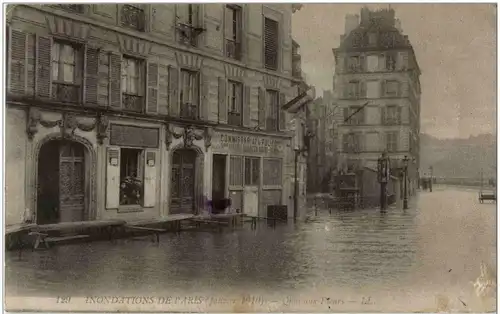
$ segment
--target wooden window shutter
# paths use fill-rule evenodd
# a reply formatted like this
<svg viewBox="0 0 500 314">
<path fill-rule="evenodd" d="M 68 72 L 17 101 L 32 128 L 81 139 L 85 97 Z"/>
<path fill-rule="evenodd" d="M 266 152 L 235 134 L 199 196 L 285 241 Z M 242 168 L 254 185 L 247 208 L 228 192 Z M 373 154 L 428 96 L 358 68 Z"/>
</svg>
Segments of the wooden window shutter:
<svg viewBox="0 0 500 314">
<path fill-rule="evenodd" d="M 156 158 L 157 152 L 154 150 L 146 150 L 144 156 L 144 190 L 143 207 L 153 207 L 156 205 L 157 175 L 157 162 Z"/>
<path fill-rule="evenodd" d="M 259 87 L 258 98 L 258 124 L 260 129 L 265 129 L 266 127 L 266 98 L 265 100 L 266 95 L 266 91 L 261 87 Z"/>
<path fill-rule="evenodd" d="M 380 116 L 381 120 L 380 123 L 382 124 L 386 124 L 386 108 L 384 107 L 380 107 Z"/>
<path fill-rule="evenodd" d="M 227 100 L 228 102 L 227 87 L 227 82 L 225 78 L 223 77 L 219 77 L 218 80 L 218 122 L 224 124 L 228 123 L 228 107 Z"/>
<path fill-rule="evenodd" d="M 113 209 L 119 207 L 120 187 L 120 148 L 116 147 L 108 147 L 107 151 L 106 168 L 106 209 Z"/>
<path fill-rule="evenodd" d="M 146 103 L 146 113 L 158 113 L 158 95 L 159 73 L 158 64 L 149 60 L 147 63 L 147 91 L 146 96 L 147 100 Z"/>
<path fill-rule="evenodd" d="M 380 86 L 381 90 L 381 94 L 380 92 L 381 97 L 385 97 L 386 95 L 385 84 L 386 86 L 386 80 L 381 80 Z"/>
<path fill-rule="evenodd" d="M 169 78 L 168 67 L 162 64 L 159 64 L 158 69 L 159 74 L 158 91 L 158 113 L 163 115 L 167 115 L 168 113 L 168 85 L 169 87 L 168 80 Z"/>
<path fill-rule="evenodd" d="M 87 104 L 97 104 L 98 100 L 98 87 L 99 65 L 99 59 L 100 53 L 99 49 L 88 46 L 87 45 L 85 53 L 85 76 L 84 87 L 85 85 L 84 93 L 85 91 L 84 102 Z"/>
<path fill-rule="evenodd" d="M 282 131 L 286 131 L 286 111 L 281 109 L 285 104 L 286 102 L 286 97 L 285 93 L 280 93 L 279 103 L 277 108 L 279 116 L 279 130 Z"/>
<path fill-rule="evenodd" d="M 178 68 L 177 68 L 173 66 L 169 65 L 168 71 L 169 75 L 169 114 L 173 116 L 179 116 L 180 112 L 179 99 L 179 95 L 178 91 L 179 85 L 178 79 L 179 81 L 179 73 Z"/>
<path fill-rule="evenodd" d="M 278 22 L 268 18 L 265 18 L 264 25 L 264 39 L 265 61 L 265 67 L 269 69 L 276 70 L 278 67 L 278 33 L 279 29 L 278 26 Z"/>
<path fill-rule="evenodd" d="M 251 127 L 251 87 L 249 86 L 244 86 L 243 89 L 243 95 L 242 112 L 243 118 L 242 116 L 243 122 L 243 126 L 248 128 Z M 260 114 L 259 117 L 260 119 Z"/>
<path fill-rule="evenodd" d="M 27 34 L 21 31 L 15 30 L 11 30 L 11 38 L 10 43 L 11 47 L 10 52 L 10 80 L 9 91 L 13 93 L 20 94 L 24 94 L 26 86 L 26 56 Z"/>
<path fill-rule="evenodd" d="M 121 79 L 121 67 L 122 57 L 120 54 L 112 53 L 110 55 L 110 87 L 110 107 L 116 109 L 120 109 L 122 106 L 122 102 Z"/>
<path fill-rule="evenodd" d="M 209 103 L 210 81 L 210 77 L 206 73 L 198 72 L 199 81 L 200 87 L 199 91 L 200 90 L 201 92 L 199 96 L 199 107 L 198 105 L 199 111 L 200 119 L 204 121 L 208 121 L 209 119 L 209 107 L 210 101 Z"/>
<path fill-rule="evenodd" d="M 363 72 L 364 72 L 366 68 L 365 61 L 366 60 L 364 55 L 360 55 L 359 58 L 359 70 Z"/>
<path fill-rule="evenodd" d="M 36 91 L 36 54 L 37 42 L 36 44 L 37 39 L 36 35 L 32 34 L 27 34 L 26 63 L 26 74 L 27 84 L 26 94 L 35 95 Z"/>
<path fill-rule="evenodd" d="M 52 38 L 50 37 L 39 36 L 37 40 L 38 45 L 37 50 L 37 96 L 48 98 L 51 96 L 51 81 L 52 77 L 51 72 L 51 65 L 52 59 L 51 55 L 52 45 Z"/>
<path fill-rule="evenodd" d="M 400 124 L 402 123 L 402 107 L 398 106 L 397 109 L 397 123 Z"/>
<path fill-rule="evenodd" d="M 367 97 L 366 96 L 366 81 L 361 81 L 359 82 L 360 86 L 360 96 L 363 98 Z"/>
</svg>

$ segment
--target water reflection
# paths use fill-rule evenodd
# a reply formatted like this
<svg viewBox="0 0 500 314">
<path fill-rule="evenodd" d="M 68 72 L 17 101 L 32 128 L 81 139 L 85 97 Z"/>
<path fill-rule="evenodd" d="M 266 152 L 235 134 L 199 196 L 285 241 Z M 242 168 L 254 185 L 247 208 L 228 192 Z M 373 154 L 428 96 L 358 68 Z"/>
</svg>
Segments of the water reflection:
<svg viewBox="0 0 500 314">
<path fill-rule="evenodd" d="M 168 292 L 187 292 L 264 291 L 277 292 L 286 289 L 310 290 L 323 288 L 378 293 L 401 291 L 452 291 L 465 294 L 470 282 L 477 277 L 478 260 L 486 260 L 493 264 L 495 260 L 494 205 L 483 205 L 478 209 L 474 197 L 468 192 L 436 192 L 423 198 L 416 208 L 405 211 L 393 209 L 382 214 L 375 210 L 362 210 L 347 212 L 321 212 L 308 223 L 295 225 L 277 225 L 275 229 L 261 224 L 257 230 L 250 230 L 250 225 L 242 230 L 219 232 L 185 232 L 179 236 L 171 234 L 162 235 L 159 245 L 146 238 L 141 241 L 128 239 L 112 243 L 104 242 L 58 247 L 49 251 L 25 252 L 19 261 L 16 252 L 6 252 L 6 287 L 8 295 L 26 295 L 49 296 L 70 291 L 75 295 L 132 291 L 152 295 Z"/>
</svg>

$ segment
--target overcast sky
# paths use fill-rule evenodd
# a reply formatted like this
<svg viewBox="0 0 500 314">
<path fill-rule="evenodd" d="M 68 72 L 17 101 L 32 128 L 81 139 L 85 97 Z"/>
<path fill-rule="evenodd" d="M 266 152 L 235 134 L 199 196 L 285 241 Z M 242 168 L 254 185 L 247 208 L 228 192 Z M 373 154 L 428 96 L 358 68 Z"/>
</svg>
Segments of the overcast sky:
<svg viewBox="0 0 500 314">
<path fill-rule="evenodd" d="M 391 4 L 402 24 L 403 33 L 408 36 L 414 48 L 422 72 L 421 79 L 422 94 L 421 101 L 421 131 L 440 138 L 467 137 L 481 133 L 496 133 L 496 6 L 492 4 Z M 311 84 L 317 88 L 317 95 L 321 96 L 323 90 L 331 89 L 334 65 L 332 48 L 337 47 L 343 34 L 346 14 L 359 13 L 363 4 L 307 4 L 293 16 L 293 37 L 301 45 L 302 68 Z M 388 5 L 368 4 L 368 8 L 388 7 Z"/>
</svg>

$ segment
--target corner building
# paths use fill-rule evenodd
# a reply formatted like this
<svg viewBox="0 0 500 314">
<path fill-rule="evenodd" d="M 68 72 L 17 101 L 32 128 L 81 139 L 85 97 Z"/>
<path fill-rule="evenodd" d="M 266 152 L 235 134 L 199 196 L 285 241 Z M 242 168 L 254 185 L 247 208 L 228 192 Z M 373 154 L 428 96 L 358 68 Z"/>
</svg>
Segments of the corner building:
<svg viewBox="0 0 500 314">
<path fill-rule="evenodd" d="M 6 225 L 20 223 L 27 212 L 39 223 L 110 219 L 146 219 L 185 213 L 201 213 L 205 199 L 231 197 L 234 207 L 252 215 L 265 215 L 267 204 L 288 204 L 289 217 L 293 216 L 294 148 L 302 143 L 287 123 L 293 118 L 279 106 L 297 96 L 300 79 L 293 76 L 291 26 L 292 4 L 89 4 L 64 5 L 10 5 L 7 16 L 6 203 Z M 305 190 L 303 174 L 299 180 Z"/>
<path fill-rule="evenodd" d="M 347 173 L 363 167 L 377 169 L 377 158 L 386 150 L 391 160 L 392 174 L 399 177 L 403 165 L 402 161 L 405 155 L 411 160 L 408 169 L 409 190 L 415 190 L 418 185 L 418 171 L 420 160 L 420 114 L 421 110 L 420 99 L 421 94 L 420 81 L 421 73 L 415 53 L 408 36 L 404 35 L 400 22 L 395 16 L 395 11 L 391 9 L 372 11 L 365 7 L 361 9 L 360 15 L 347 15 L 345 22 L 345 34 L 341 36 L 341 44 L 333 50 L 335 61 L 334 87 L 336 102 L 339 107 L 336 117 L 339 140 L 337 148 L 339 155 L 338 169 Z M 349 117 L 348 122 L 343 121 Z"/>
</svg>

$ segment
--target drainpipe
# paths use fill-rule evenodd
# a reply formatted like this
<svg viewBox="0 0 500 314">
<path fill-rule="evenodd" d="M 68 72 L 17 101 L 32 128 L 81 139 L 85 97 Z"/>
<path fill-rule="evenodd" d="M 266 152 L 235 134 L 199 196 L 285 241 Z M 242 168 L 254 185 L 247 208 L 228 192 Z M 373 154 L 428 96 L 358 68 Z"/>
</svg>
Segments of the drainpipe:
<svg viewBox="0 0 500 314">
<path fill-rule="evenodd" d="M 293 218 L 295 223 L 296 221 L 298 210 L 298 162 L 298 158 L 300 151 L 300 150 L 295 149 L 294 152 L 295 152 L 294 161 L 294 176 L 295 180 L 294 185 L 294 216 Z"/>
</svg>

